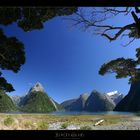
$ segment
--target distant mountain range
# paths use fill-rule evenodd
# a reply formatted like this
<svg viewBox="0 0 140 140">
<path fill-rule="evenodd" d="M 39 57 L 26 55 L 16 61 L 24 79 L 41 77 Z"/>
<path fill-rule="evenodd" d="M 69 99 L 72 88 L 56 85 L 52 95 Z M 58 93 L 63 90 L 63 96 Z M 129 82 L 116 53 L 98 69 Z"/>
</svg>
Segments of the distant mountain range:
<svg viewBox="0 0 140 140">
<path fill-rule="evenodd" d="M 94 90 L 90 93 L 85 93 L 74 99 L 67 100 L 59 104 L 46 93 L 43 87 L 39 82 L 37 83 L 32 87 L 30 89 L 27 94 L 21 97 L 19 96 L 15 96 L 11 97 L 7 94 L 4 91 L 0 90 L 0 112 L 14 112 L 41 113 L 45 113 L 59 110 L 78 111 L 89 111 L 93 112 L 102 111 L 126 111 L 133 112 L 140 111 L 140 93 L 139 95 L 140 89 L 140 83 L 139 81 L 132 84 L 131 85 L 129 92 L 124 98 L 123 94 L 117 91 L 114 91 L 106 93 L 102 93 L 98 91 Z"/>
<path fill-rule="evenodd" d="M 85 102 L 86 104 L 87 99 L 89 96 L 89 94 L 87 93 L 83 93 L 85 94 L 81 94 L 79 98 L 75 99 L 68 100 L 63 102 L 62 104 L 61 102 L 61 106 L 66 110 L 73 111 L 84 111 L 85 107 Z"/>
<path fill-rule="evenodd" d="M 123 94 L 122 94 L 117 91 L 115 91 L 107 93 L 101 93 L 98 91 L 94 90 L 90 93 L 86 93 L 82 94 L 78 97 L 77 98 L 65 101 L 60 104 L 59 104 L 46 93 L 41 83 L 37 82 L 34 86 L 30 88 L 26 95 L 22 96 L 12 96 L 11 98 L 5 93 L 1 91 L 0 92 L 0 112 L 16 112 L 35 113 L 46 113 L 55 111 L 59 110 L 78 111 L 90 111 L 94 112 L 101 111 L 109 111 L 113 110 L 118 103 L 122 100 L 123 96 Z"/>
<path fill-rule="evenodd" d="M 105 94 L 103 93 L 101 93 L 95 90 L 94 90 L 89 94 L 87 93 L 81 94 L 79 98 L 75 99 L 68 100 L 61 103 L 61 106 L 66 109 L 64 110 L 75 111 L 90 111 L 94 112 L 99 111 L 112 111 L 118 103 L 122 100 L 123 96 L 123 94 L 122 94 L 117 91 L 110 92 Z"/>
</svg>

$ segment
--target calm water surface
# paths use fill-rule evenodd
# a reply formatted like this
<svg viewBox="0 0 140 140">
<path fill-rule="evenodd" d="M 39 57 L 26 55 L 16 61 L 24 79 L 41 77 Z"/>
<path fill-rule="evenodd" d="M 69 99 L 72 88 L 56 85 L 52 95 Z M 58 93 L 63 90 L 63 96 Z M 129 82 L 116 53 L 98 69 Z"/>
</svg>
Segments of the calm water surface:
<svg viewBox="0 0 140 140">
<path fill-rule="evenodd" d="M 98 112 L 92 112 L 78 111 L 53 111 L 55 112 L 47 113 L 30 113 L 16 112 L 0 113 L 1 114 L 25 114 L 40 115 L 45 115 L 49 114 L 54 115 L 73 115 L 71 116 L 76 115 L 129 115 L 140 116 L 140 112 L 122 112 L 112 111 Z"/>
<path fill-rule="evenodd" d="M 140 115 L 140 111 L 139 113 L 125 112 L 110 111 L 100 112 L 84 112 L 70 111 L 54 111 L 56 112 L 52 112 L 49 114 L 58 115 Z"/>
</svg>

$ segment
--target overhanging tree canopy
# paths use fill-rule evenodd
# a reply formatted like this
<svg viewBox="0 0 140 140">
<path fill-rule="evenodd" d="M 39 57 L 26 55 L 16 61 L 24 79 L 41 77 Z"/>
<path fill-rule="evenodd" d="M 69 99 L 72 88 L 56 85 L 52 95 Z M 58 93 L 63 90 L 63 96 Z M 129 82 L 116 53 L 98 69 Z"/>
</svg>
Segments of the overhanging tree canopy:
<svg viewBox="0 0 140 140">
<path fill-rule="evenodd" d="M 23 29 L 24 32 L 31 31 L 37 29 L 43 29 L 43 23 L 54 17 L 59 16 L 71 15 L 72 14 L 77 11 L 77 8 L 75 7 L 0 7 L 0 25 L 2 25 L 6 26 L 13 23 L 16 23 L 19 28 Z M 24 44 L 15 37 L 8 37 L 4 34 L 2 29 L 0 29 L 0 90 L 3 90 L 9 92 L 14 90 L 13 86 L 9 83 L 8 83 L 4 77 L 2 77 L 2 70 L 11 70 L 16 73 L 20 70 L 21 66 L 25 63 L 25 57 Z"/>
<path fill-rule="evenodd" d="M 102 36 L 109 40 L 110 42 L 116 40 L 120 37 L 124 37 L 125 36 L 129 38 L 129 41 L 123 46 L 127 46 L 135 40 L 140 38 L 140 18 L 138 18 L 138 14 L 140 13 L 140 9 L 137 7 L 103 7 L 97 8 L 91 8 L 86 11 L 82 8 L 75 14 L 77 16 L 73 16 L 69 19 L 74 22 L 74 26 L 80 25 L 85 30 L 92 30 L 93 34 Z M 116 79 L 121 78 L 130 77 L 129 82 L 130 83 L 137 81 L 140 81 L 140 68 L 138 68 L 140 64 L 140 48 L 136 48 L 136 60 L 134 59 L 128 58 L 126 59 L 122 57 L 111 61 L 102 65 L 99 71 L 99 74 L 103 75 L 107 73 L 116 73 Z M 107 22 L 106 21 L 111 18 L 119 15 L 128 16 L 130 16 L 133 20 L 133 22 L 123 26 L 111 25 Z M 120 21 L 121 23 L 121 18 Z"/>
<path fill-rule="evenodd" d="M 115 40 L 122 36 L 126 36 L 130 38 L 134 38 L 125 46 L 129 45 L 129 43 L 133 42 L 135 39 L 140 38 L 140 26 L 139 28 L 140 23 L 139 19 L 137 15 L 140 11 L 138 8 L 139 7 L 114 7 L 99 7 L 95 8 L 91 8 L 88 10 L 83 9 L 85 8 L 80 8 L 78 12 L 75 13 L 75 16 L 73 16 L 70 18 L 69 19 L 73 21 L 74 25 L 73 23 L 74 26 L 79 25 L 85 30 L 92 30 L 92 33 L 96 35 L 100 35 L 108 39 L 110 42 Z M 133 23 L 129 23 L 126 25 L 122 26 L 112 25 L 108 23 L 104 22 L 107 20 L 114 17 L 118 16 L 120 15 L 133 17 L 134 21 Z M 121 22 L 121 19 L 120 20 Z M 117 22 L 116 23 L 117 25 Z"/>
</svg>

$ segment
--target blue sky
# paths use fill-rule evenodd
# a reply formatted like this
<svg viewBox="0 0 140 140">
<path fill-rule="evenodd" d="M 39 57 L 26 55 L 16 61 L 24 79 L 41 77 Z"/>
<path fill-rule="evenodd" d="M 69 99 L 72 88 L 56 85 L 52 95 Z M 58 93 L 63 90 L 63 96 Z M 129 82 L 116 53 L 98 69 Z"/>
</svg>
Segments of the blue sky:
<svg viewBox="0 0 140 140">
<path fill-rule="evenodd" d="M 26 56 L 26 63 L 22 66 L 20 71 L 16 74 L 11 71 L 3 71 L 3 74 L 10 83 L 12 83 L 16 91 L 10 93 L 8 94 L 12 96 L 17 95 L 23 96 L 27 93 L 31 86 L 38 82 L 42 83 L 43 86 L 48 94 L 55 100 L 60 103 L 65 100 L 77 97 L 81 94 L 86 92 L 90 92 L 95 89 L 101 92 L 108 92 L 112 91 L 117 90 L 125 95 L 127 94 L 130 87 L 128 84 L 128 79 L 121 79 L 117 80 L 113 74 L 102 76 L 98 74 L 98 70 L 102 64 L 111 60 L 119 57 L 123 57 L 127 58 L 130 57 L 135 58 L 135 48 L 140 46 L 138 41 L 127 47 L 122 47 L 121 44 L 129 40 L 122 40 L 118 39 L 117 41 L 111 43 L 106 39 L 99 36 L 95 36 L 88 32 L 84 32 L 77 28 L 69 28 L 69 21 L 62 21 L 62 17 L 57 17 L 49 21 L 44 24 L 44 28 L 41 30 L 35 30 L 31 32 L 25 32 L 14 24 L 3 28 L 6 35 L 11 36 L 16 36 L 19 40 L 23 42 L 25 46 Z M 129 23 L 127 22 L 132 22 L 133 19 L 126 17 L 125 18 L 121 16 L 121 17 L 108 21 L 112 24 L 116 24 L 116 20 L 118 25 L 124 25 Z"/>
</svg>

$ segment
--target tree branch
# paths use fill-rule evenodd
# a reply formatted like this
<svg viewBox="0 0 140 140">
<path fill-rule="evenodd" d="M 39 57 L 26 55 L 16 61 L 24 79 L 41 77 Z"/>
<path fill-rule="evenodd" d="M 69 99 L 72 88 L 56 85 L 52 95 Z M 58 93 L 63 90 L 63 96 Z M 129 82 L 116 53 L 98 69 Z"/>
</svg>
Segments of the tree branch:
<svg viewBox="0 0 140 140">
<path fill-rule="evenodd" d="M 100 35 L 104 37 L 110 41 L 114 41 L 115 40 L 120 36 L 124 34 L 124 32 L 129 30 L 131 32 L 127 33 L 129 38 L 131 38 L 130 37 L 129 33 L 133 35 L 132 37 L 137 35 L 137 31 L 135 34 L 135 29 L 137 29 L 137 23 L 134 23 L 136 22 L 127 25 L 121 26 L 117 26 L 107 25 L 104 21 L 108 19 L 112 16 L 115 16 L 119 14 L 123 14 L 128 15 L 131 11 L 132 13 L 132 7 L 124 7 L 124 9 L 122 8 L 104 7 L 106 8 L 94 8 L 90 10 L 92 11 L 82 11 L 82 7 L 75 15 L 77 16 L 72 18 L 74 19 L 72 19 L 74 22 L 75 23 L 74 26 L 81 25 L 81 27 L 85 29 L 86 30 L 90 28 L 92 28 L 93 34 Z M 127 44 L 129 44 L 133 41 L 131 41 Z M 137 7 L 137 11 L 139 10 Z M 131 13 L 130 16 L 132 16 Z M 133 30 L 134 28 L 134 32 Z M 110 34 L 111 33 L 113 34 Z"/>
<path fill-rule="evenodd" d="M 134 23 L 133 24 L 130 24 L 123 27 L 116 27 L 116 28 L 112 28 L 112 29 L 121 29 L 114 35 L 114 37 L 109 36 L 107 33 L 100 34 L 108 39 L 111 41 L 116 40 L 123 32 L 127 30 L 130 30 L 133 28 L 137 25 Z M 111 30 L 111 29 L 110 30 Z"/>
<path fill-rule="evenodd" d="M 121 46 L 125 47 L 131 44 L 136 38 L 134 38 L 127 43 L 127 44 Z"/>
<path fill-rule="evenodd" d="M 129 11 L 129 7 L 126 7 L 125 10 L 119 10 L 115 8 L 104 8 L 106 12 L 109 12 L 115 15 L 115 16 L 121 13 L 125 13 L 126 16 L 129 12 L 130 12 L 131 8 L 130 9 Z"/>
<path fill-rule="evenodd" d="M 136 13 L 140 13 L 140 9 L 137 7 L 135 7 L 135 11 Z"/>
</svg>

